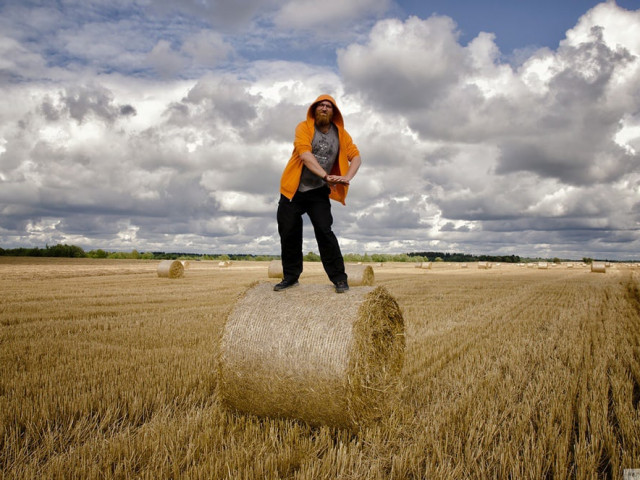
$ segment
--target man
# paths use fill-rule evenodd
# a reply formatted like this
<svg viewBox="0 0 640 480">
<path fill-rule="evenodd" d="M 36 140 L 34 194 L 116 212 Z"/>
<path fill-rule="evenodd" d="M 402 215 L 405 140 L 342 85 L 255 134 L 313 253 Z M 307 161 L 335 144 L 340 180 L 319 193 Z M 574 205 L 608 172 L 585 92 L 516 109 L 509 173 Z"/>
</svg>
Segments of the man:
<svg viewBox="0 0 640 480">
<path fill-rule="evenodd" d="M 306 121 L 300 122 L 296 128 L 293 153 L 281 176 L 280 197 L 277 214 L 278 230 L 281 241 L 281 254 L 283 270 L 283 280 L 273 287 L 275 291 L 280 291 L 297 285 L 303 269 L 303 228 L 302 215 L 306 213 L 312 222 L 323 266 L 329 278 L 334 283 L 337 294 L 349 290 L 343 259 L 337 239 L 332 230 L 333 218 L 331 212 L 330 198 L 344 205 L 350 182 L 357 172 L 361 163 L 360 153 L 345 129 L 343 119 L 334 99 L 328 95 L 320 95 L 309 108 Z"/>
</svg>

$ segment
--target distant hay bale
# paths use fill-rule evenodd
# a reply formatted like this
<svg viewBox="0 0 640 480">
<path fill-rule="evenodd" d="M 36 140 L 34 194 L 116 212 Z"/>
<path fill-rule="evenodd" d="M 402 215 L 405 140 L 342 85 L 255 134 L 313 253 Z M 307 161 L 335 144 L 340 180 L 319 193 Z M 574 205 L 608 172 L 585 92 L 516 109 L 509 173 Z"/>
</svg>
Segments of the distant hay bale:
<svg viewBox="0 0 640 480">
<path fill-rule="evenodd" d="M 429 271 L 432 267 L 432 263 L 430 262 L 421 262 L 418 268 L 425 269 L 429 269 Z"/>
<path fill-rule="evenodd" d="M 548 269 L 548 263 L 546 262 L 538 262 L 538 269 Z"/>
<path fill-rule="evenodd" d="M 397 302 L 384 287 L 358 287 L 337 296 L 330 286 L 307 284 L 281 292 L 273 292 L 271 282 L 252 285 L 237 302 L 227 319 L 220 341 L 218 368 L 218 392 L 222 405 L 235 410 L 261 416 L 299 419 L 310 424 L 357 428 L 384 417 L 398 397 L 398 383 L 403 361 L 405 343 L 403 318 Z"/>
<path fill-rule="evenodd" d="M 487 269 L 491 268 L 490 263 L 488 262 L 478 262 L 478 269 Z"/>
<path fill-rule="evenodd" d="M 374 284 L 374 271 L 372 267 L 368 265 L 356 264 L 358 265 L 345 265 L 345 270 L 347 274 L 348 278 L 348 284 L 351 286 L 370 286 Z"/>
<path fill-rule="evenodd" d="M 218 263 L 218 265 L 219 267 L 224 268 L 228 267 L 232 264 L 231 263 L 230 261 L 222 261 Z"/>
<path fill-rule="evenodd" d="M 182 260 L 179 262 L 181 262 L 185 270 L 189 269 L 190 267 L 190 262 L 186 260 Z"/>
<path fill-rule="evenodd" d="M 462 263 L 460 267 L 463 269 L 469 268 L 468 267 L 468 265 L 466 263 Z"/>
<path fill-rule="evenodd" d="M 184 273 L 184 266 L 180 261 L 176 260 L 163 260 L 158 264 L 157 272 L 159 277 L 170 278 L 178 278 L 183 277 Z"/>
<path fill-rule="evenodd" d="M 592 262 L 591 265 L 591 272 L 598 273 L 606 273 L 606 267 L 604 262 Z"/>
<path fill-rule="evenodd" d="M 283 269 L 281 260 L 273 260 L 269 263 L 268 270 L 268 278 L 283 278 Z"/>
</svg>

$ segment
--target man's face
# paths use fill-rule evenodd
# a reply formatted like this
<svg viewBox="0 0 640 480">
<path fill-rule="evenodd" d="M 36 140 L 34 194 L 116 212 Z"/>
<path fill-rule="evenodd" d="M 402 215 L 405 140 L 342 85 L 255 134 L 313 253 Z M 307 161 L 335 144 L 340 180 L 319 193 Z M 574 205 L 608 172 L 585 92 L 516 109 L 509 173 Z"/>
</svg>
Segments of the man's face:
<svg viewBox="0 0 640 480">
<path fill-rule="evenodd" d="M 316 125 L 320 126 L 324 126 L 329 124 L 333 117 L 333 106 L 331 102 L 325 100 L 320 102 L 316 105 L 315 114 L 315 121 Z"/>
</svg>

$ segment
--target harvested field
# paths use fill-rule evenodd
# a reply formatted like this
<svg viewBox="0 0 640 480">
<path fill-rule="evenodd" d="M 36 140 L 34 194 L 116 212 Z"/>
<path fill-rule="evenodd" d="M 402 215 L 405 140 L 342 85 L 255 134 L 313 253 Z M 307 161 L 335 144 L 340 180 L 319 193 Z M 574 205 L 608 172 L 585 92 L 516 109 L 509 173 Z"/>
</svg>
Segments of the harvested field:
<svg viewBox="0 0 640 480">
<path fill-rule="evenodd" d="M 216 396 L 217 346 L 228 312 L 251 282 L 264 280 L 268 262 L 236 262 L 222 270 L 216 262 L 193 262 L 181 280 L 170 283 L 156 275 L 157 262 L 140 260 L 36 259 L 0 257 L 0 470 L 3 478 L 289 478 L 293 479 L 550 478 L 622 478 L 623 468 L 640 468 L 640 269 L 616 266 L 603 275 L 593 275 L 588 268 L 530 269 L 504 264 L 498 269 L 461 268 L 455 264 L 435 263 L 428 275 L 411 264 L 387 264 L 376 270 L 376 285 L 384 286 L 397 301 L 403 313 L 406 337 L 401 400 L 387 418 L 356 433 L 345 429 L 235 413 L 221 407 Z M 319 264 L 306 264 L 301 284 L 330 284 Z M 328 303 L 335 294 L 327 287 Z"/>
</svg>

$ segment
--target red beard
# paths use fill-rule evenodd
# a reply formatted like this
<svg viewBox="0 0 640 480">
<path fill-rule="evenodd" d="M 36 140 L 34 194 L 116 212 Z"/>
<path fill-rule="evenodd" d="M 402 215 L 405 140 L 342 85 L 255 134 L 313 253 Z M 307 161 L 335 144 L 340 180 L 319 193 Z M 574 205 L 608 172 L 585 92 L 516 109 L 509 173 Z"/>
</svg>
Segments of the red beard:
<svg viewBox="0 0 640 480">
<path fill-rule="evenodd" d="M 328 111 L 322 111 L 318 109 L 317 109 L 315 113 L 315 122 L 318 127 L 323 127 L 328 125 L 332 122 L 333 113 Z"/>
</svg>

